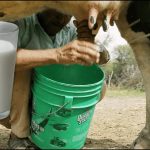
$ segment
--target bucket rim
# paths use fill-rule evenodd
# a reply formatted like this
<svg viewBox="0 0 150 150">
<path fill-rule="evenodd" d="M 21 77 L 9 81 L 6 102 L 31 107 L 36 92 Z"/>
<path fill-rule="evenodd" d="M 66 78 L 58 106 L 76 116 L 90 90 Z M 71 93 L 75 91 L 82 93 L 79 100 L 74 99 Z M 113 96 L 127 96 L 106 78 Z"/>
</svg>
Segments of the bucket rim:
<svg viewBox="0 0 150 150">
<path fill-rule="evenodd" d="M 40 76 L 41 77 L 45 80 L 47 81 L 51 81 L 52 83 L 57 84 L 68 87 L 87 87 L 92 86 L 90 87 L 95 86 L 103 82 L 105 77 L 105 74 L 101 67 L 99 67 L 95 65 L 93 66 L 95 66 L 101 71 L 102 75 L 102 77 L 100 81 L 96 82 L 91 84 L 81 85 L 72 84 L 64 83 L 50 79 L 51 78 L 48 78 L 39 72 L 35 67 L 34 72 L 34 73 L 36 76 Z"/>
<path fill-rule="evenodd" d="M 90 105 L 82 106 L 72 106 L 71 109 L 79 109 L 91 107 L 95 105 L 101 101 L 101 99 L 97 100 L 91 104 Z M 52 104 L 53 103 L 48 103 L 41 98 L 40 96 L 34 95 L 33 97 L 37 99 L 41 99 L 39 100 L 43 102 L 43 103 L 52 105 L 56 107 L 60 107 L 62 105 Z M 73 96 L 73 98 L 74 98 L 74 97 Z"/>
<path fill-rule="evenodd" d="M 74 95 L 70 97 L 73 97 L 73 98 L 84 98 L 89 96 L 93 96 L 98 94 L 101 93 L 101 91 L 97 91 L 91 94 L 82 95 L 82 96 L 76 96 L 76 95 Z M 41 87 L 38 87 L 45 91 L 45 92 L 51 93 L 58 96 L 62 96 L 62 97 L 68 96 L 69 95 L 61 94 L 62 95 L 59 94 L 54 92 L 49 91 Z M 37 94 L 37 92 L 35 92 L 35 90 L 34 87 L 31 88 L 32 92 L 35 92 Z M 77 94 L 75 93 L 75 94 Z M 69 96 L 70 96 L 70 95 Z"/>
<path fill-rule="evenodd" d="M 49 86 L 37 79 L 37 77 L 34 78 L 34 83 L 36 84 L 40 84 L 40 86 L 44 86 L 48 88 L 50 88 L 64 92 L 68 92 L 81 93 L 81 90 L 75 91 L 71 90 L 67 91 L 69 90 L 64 90 L 60 88 L 53 87 L 51 86 L 52 87 Z M 82 92 L 87 93 L 96 91 L 100 89 L 100 87 L 99 86 L 93 89 L 88 90 L 84 90 L 84 92 L 82 89 Z M 102 84 L 105 82 L 101 82 L 101 83 L 98 84 L 100 85 L 104 85 Z M 92 86 L 91 85 L 91 87 L 92 87 Z"/>
</svg>

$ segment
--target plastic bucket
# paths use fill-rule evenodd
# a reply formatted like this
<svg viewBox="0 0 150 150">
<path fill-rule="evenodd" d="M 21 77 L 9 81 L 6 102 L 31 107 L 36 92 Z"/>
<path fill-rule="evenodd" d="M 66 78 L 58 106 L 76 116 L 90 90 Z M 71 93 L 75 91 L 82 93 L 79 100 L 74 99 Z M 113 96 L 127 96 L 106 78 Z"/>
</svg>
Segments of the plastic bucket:
<svg viewBox="0 0 150 150">
<path fill-rule="evenodd" d="M 82 148 L 85 142 L 88 131 L 92 117 L 94 112 L 95 106 L 99 101 L 101 95 L 101 91 L 104 79 L 104 73 L 99 67 L 95 65 L 91 66 L 69 65 L 50 65 L 48 66 L 39 67 L 35 69 L 34 79 L 32 88 L 33 98 L 33 102 L 31 126 L 31 139 L 36 145 L 42 149 L 78 149 Z"/>
<path fill-rule="evenodd" d="M 12 23 L 0 21 L 0 119 L 4 119 L 5 118 L 9 115 L 10 111 L 11 102 L 12 96 L 13 83 L 14 79 L 14 75 L 16 59 L 16 51 L 17 47 L 18 35 L 19 30 L 17 26 L 18 25 L 16 25 Z"/>
</svg>

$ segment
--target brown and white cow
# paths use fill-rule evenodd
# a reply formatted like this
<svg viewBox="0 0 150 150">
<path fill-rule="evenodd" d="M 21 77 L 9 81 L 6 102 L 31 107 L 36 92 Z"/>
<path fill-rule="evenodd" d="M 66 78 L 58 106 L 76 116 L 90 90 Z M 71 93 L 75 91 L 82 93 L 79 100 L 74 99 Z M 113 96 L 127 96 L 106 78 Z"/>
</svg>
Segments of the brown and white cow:
<svg viewBox="0 0 150 150">
<path fill-rule="evenodd" d="M 92 22 L 96 23 L 96 17 L 98 22 L 100 26 L 101 25 L 103 21 L 104 17 L 106 17 L 106 21 L 104 25 L 104 28 L 109 26 L 109 24 L 112 24 L 114 20 L 118 19 L 118 15 L 120 20 L 116 21 L 122 35 L 130 44 L 133 49 L 139 68 L 142 74 L 145 88 L 146 96 L 146 124 L 144 129 L 142 130 L 133 147 L 136 148 L 149 149 L 150 147 L 150 79 L 149 81 L 150 69 L 149 65 L 150 63 L 150 43 L 149 39 L 145 37 L 145 33 L 143 32 L 136 32 L 132 31 L 132 30 L 129 24 L 128 25 L 127 16 L 128 8 L 131 2 L 125 1 L 71 1 L 0 1 L 0 20 L 11 21 L 30 15 L 39 11 L 40 11 L 46 7 L 53 8 L 58 10 L 64 13 L 69 14 L 75 16 L 77 20 L 80 20 L 89 18 L 89 28 L 93 28 L 93 24 L 90 23 Z M 94 18 L 95 19 L 91 21 L 91 14 Z M 143 37 L 138 39 L 137 38 L 137 37 Z M 120 17 L 119 15 L 120 12 Z"/>
</svg>

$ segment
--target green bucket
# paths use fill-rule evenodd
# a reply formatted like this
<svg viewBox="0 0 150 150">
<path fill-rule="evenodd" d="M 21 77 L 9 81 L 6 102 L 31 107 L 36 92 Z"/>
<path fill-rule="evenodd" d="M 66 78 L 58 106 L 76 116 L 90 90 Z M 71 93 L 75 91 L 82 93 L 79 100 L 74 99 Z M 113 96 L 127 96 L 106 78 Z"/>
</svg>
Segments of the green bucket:
<svg viewBox="0 0 150 150">
<path fill-rule="evenodd" d="M 46 66 L 40 67 L 35 68 L 34 75 L 34 79 L 32 88 L 33 98 L 32 118 L 31 123 L 31 139 L 39 148 L 44 149 L 79 149 L 83 147 L 85 142 L 88 131 L 92 117 L 94 112 L 95 106 L 99 101 L 104 80 L 104 73 L 99 67 L 95 65 L 91 66 L 71 65 L 50 65 Z"/>
</svg>

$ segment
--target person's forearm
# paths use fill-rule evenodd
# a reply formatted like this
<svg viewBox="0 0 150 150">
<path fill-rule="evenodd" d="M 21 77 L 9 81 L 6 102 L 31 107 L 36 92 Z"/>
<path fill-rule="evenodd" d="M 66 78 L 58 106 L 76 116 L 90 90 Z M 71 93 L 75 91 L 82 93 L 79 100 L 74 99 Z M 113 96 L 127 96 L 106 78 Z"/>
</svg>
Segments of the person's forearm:
<svg viewBox="0 0 150 150">
<path fill-rule="evenodd" d="M 33 50 L 19 49 L 17 52 L 16 71 L 28 69 L 38 66 L 50 64 L 72 64 L 91 65 L 99 62 L 100 55 L 99 52 L 99 47 L 96 45 L 89 42 L 83 41 L 75 40 L 71 42 L 62 47 L 56 49 L 40 50 Z"/>
<path fill-rule="evenodd" d="M 24 49 L 20 49 L 17 51 L 16 66 L 16 71 L 24 70 L 28 69 L 32 69 L 34 67 L 44 65 L 57 63 L 57 60 L 56 49 L 42 50 L 30 50 Z"/>
</svg>

